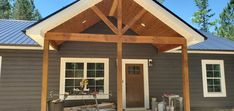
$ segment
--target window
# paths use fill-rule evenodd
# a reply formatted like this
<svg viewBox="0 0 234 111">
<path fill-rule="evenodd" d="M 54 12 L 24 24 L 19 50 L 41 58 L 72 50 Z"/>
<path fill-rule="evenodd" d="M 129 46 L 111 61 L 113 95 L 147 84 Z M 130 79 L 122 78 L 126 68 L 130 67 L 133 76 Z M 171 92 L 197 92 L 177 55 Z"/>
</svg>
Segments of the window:
<svg viewBox="0 0 234 111">
<path fill-rule="evenodd" d="M 128 69 L 128 74 L 134 75 L 138 75 L 141 74 L 141 70 L 140 65 L 130 65 L 126 66 L 128 67 L 127 71 Z"/>
<path fill-rule="evenodd" d="M 63 93 L 64 95 L 66 91 L 69 95 L 67 99 L 71 100 L 74 99 L 93 99 L 92 95 L 77 95 L 77 89 L 80 89 L 80 83 L 83 79 L 88 80 L 88 83 L 87 88 L 84 89 L 90 92 L 92 92 L 97 91 L 97 98 L 100 99 L 108 99 L 109 97 L 109 59 L 99 58 L 61 58 L 61 68 L 60 87 L 60 97 L 63 98 Z"/>
<path fill-rule="evenodd" d="M 226 88 L 225 79 L 224 68 L 224 64 L 223 60 L 202 60 L 202 66 L 203 84 L 203 89 L 204 97 L 226 97 Z"/>
</svg>

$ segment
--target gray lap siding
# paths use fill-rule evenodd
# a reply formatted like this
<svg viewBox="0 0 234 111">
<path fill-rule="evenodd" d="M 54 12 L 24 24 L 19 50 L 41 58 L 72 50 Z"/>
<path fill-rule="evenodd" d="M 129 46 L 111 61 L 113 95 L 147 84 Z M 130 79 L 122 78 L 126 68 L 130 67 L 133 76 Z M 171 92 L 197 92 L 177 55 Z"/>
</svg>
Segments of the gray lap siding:
<svg viewBox="0 0 234 111">
<path fill-rule="evenodd" d="M 0 50 L 0 56 L 2 56 L 2 73 L 0 81 L 0 111 L 10 111 L 14 110 L 21 111 L 39 111 L 40 107 L 41 74 L 42 62 L 42 51 L 16 50 Z M 233 79 L 234 55 L 220 55 L 198 54 L 189 54 L 190 78 L 191 100 L 191 106 L 195 108 L 206 107 L 232 107 L 234 103 L 234 92 Z M 160 99 L 162 94 L 166 92 L 179 94 L 182 95 L 182 89 L 181 58 L 180 54 L 174 54 L 170 53 L 158 54 L 156 50 L 152 45 L 144 44 L 131 44 L 127 45 L 124 45 L 123 58 L 128 59 L 153 59 L 153 66 L 149 68 L 149 89 L 150 97 L 156 97 Z M 59 52 L 50 52 L 49 63 L 49 91 L 59 92 L 60 64 L 60 58 L 63 57 L 92 58 L 109 58 L 110 60 L 109 66 L 110 68 L 109 88 L 112 95 L 109 100 L 103 100 L 116 102 L 116 45 L 108 43 L 89 43 L 69 42 L 65 42 L 60 48 Z M 203 96 L 201 64 L 201 59 L 224 59 L 225 69 L 227 96 L 226 98 L 204 98 Z M 77 101 L 67 101 L 65 105 L 70 106 L 84 103 L 83 102 Z"/>
<path fill-rule="evenodd" d="M 205 108 L 229 108 L 234 106 L 234 88 L 233 83 L 234 59 L 234 55 L 225 55 L 205 54 L 189 54 L 189 61 L 190 83 L 190 89 L 191 103 L 191 107 L 196 108 L 204 107 Z M 180 54 L 170 54 L 166 53 L 168 54 L 161 54 L 158 56 L 154 58 L 154 61 L 156 66 L 152 68 L 150 75 L 150 94 L 151 96 L 160 97 L 165 92 L 177 93 L 181 95 L 182 95 L 182 84 L 181 63 L 181 59 Z M 202 73 L 201 62 L 202 58 L 203 59 L 220 60 L 224 60 L 225 73 L 226 85 L 227 97 L 222 97 L 204 98 L 203 95 Z"/>
</svg>

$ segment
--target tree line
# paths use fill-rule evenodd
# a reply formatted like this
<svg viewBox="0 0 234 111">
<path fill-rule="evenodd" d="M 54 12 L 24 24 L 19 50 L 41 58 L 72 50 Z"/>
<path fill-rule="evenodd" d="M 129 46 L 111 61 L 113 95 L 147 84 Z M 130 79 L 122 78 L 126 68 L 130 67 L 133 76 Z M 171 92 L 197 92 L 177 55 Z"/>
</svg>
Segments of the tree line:
<svg viewBox="0 0 234 111">
<path fill-rule="evenodd" d="M 193 17 L 192 22 L 198 25 L 199 29 L 206 32 L 210 32 L 221 37 L 223 37 L 227 38 L 231 40 L 234 40 L 234 0 L 230 0 L 227 4 L 225 8 L 223 10 L 219 15 L 219 19 L 213 20 L 212 22 L 211 18 L 216 14 L 211 11 L 213 10 L 209 8 L 209 4 L 208 0 L 194 0 L 195 3 L 198 9 L 193 15 Z M 215 27 L 213 31 L 209 30 L 214 27 Z"/>
<path fill-rule="evenodd" d="M 25 20 L 36 20 L 36 21 L 41 19 L 42 17 L 38 10 L 39 9 L 36 9 L 34 4 L 34 0 L 0 0 L 0 19 L 8 19 Z"/>
</svg>

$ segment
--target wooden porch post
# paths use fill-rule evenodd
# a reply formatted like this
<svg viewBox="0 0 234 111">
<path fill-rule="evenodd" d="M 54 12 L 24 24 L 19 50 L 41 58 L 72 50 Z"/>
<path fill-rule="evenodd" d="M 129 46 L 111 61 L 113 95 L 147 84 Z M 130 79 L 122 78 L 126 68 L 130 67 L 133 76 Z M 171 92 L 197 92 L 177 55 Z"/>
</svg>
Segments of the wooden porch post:
<svg viewBox="0 0 234 111">
<path fill-rule="evenodd" d="M 117 111 L 122 111 L 123 107 L 122 106 L 122 44 L 123 43 L 119 42 L 117 44 Z"/>
<path fill-rule="evenodd" d="M 122 95 L 123 97 L 122 92 L 122 43 L 121 38 L 123 37 L 122 34 L 122 0 L 118 0 L 118 11 L 117 18 L 118 24 L 117 22 L 118 32 L 119 37 L 118 35 L 119 41 L 117 43 L 117 63 L 118 61 L 117 70 L 117 111 L 121 111 L 123 110 L 123 106 L 122 104 L 123 102 Z"/>
<path fill-rule="evenodd" d="M 189 75 L 188 60 L 187 46 L 187 42 L 184 42 L 186 43 L 182 45 L 182 63 L 183 79 L 183 89 L 184 105 L 184 111 L 190 111 L 190 95 L 189 80 Z"/>
<path fill-rule="evenodd" d="M 46 111 L 47 109 L 47 98 L 48 82 L 48 60 L 49 56 L 48 58 L 49 52 L 49 40 L 46 40 L 45 38 L 44 43 L 43 58 L 42 74 L 42 82 L 41 97 L 41 111 Z"/>
</svg>

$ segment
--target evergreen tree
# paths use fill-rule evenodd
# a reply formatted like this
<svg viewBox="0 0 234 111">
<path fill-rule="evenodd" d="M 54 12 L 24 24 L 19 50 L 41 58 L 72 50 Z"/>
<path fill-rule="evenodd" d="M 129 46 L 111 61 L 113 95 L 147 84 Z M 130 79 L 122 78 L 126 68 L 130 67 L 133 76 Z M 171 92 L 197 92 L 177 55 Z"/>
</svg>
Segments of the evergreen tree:
<svg viewBox="0 0 234 111">
<path fill-rule="evenodd" d="M 230 0 L 230 1 L 224 9 L 222 13 L 220 15 L 219 25 L 221 26 L 217 27 L 216 26 L 216 31 L 217 35 L 221 36 L 222 37 L 228 38 L 229 39 L 234 40 L 234 0 Z"/>
<path fill-rule="evenodd" d="M 23 20 L 37 20 L 41 19 L 41 16 L 37 9 L 35 9 L 34 1 L 32 0 L 15 0 L 15 2 L 13 6 L 13 17 L 14 19 Z"/>
<path fill-rule="evenodd" d="M 192 22 L 198 24 L 198 26 L 200 29 L 201 30 L 207 32 L 209 32 L 209 28 L 213 26 L 215 26 L 216 22 L 217 21 L 210 21 L 210 18 L 214 16 L 215 14 L 216 13 L 211 13 L 212 10 L 208 8 L 209 4 L 208 5 L 208 0 L 194 0 L 195 3 L 198 8 L 198 12 L 197 10 L 193 15 L 193 17 Z"/>
<path fill-rule="evenodd" d="M 34 15 L 33 16 L 34 20 L 38 20 L 42 19 L 42 17 L 39 11 L 38 10 L 37 8 L 35 11 L 34 9 Z"/>
<path fill-rule="evenodd" d="M 0 19 L 9 19 L 11 15 L 11 6 L 9 0 L 0 0 Z"/>
</svg>

